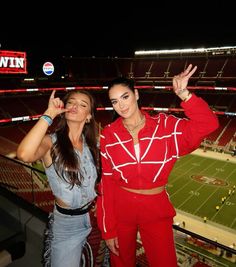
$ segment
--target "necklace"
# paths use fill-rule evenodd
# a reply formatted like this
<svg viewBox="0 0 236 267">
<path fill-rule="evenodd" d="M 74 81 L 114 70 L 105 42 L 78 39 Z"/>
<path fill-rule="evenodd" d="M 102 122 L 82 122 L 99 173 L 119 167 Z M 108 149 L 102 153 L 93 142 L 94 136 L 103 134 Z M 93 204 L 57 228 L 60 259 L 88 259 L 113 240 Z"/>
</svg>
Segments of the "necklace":
<svg viewBox="0 0 236 267">
<path fill-rule="evenodd" d="M 132 128 L 134 129 L 130 129 L 130 127 L 123 122 L 124 127 L 128 130 L 128 131 L 133 137 L 135 134 L 135 132 L 134 132 L 136 128 L 137 128 L 141 125 L 142 125 L 145 120 L 145 116 L 143 116 L 141 120 Z"/>
</svg>

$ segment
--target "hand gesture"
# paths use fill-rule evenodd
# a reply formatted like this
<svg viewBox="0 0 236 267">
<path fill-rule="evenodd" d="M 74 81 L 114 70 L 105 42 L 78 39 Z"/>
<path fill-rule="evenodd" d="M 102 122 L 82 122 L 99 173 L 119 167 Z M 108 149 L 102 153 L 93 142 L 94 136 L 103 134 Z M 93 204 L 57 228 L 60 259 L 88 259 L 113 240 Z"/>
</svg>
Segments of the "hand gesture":
<svg viewBox="0 0 236 267">
<path fill-rule="evenodd" d="M 64 104 L 62 100 L 58 97 L 55 98 L 55 94 L 56 92 L 54 89 L 51 94 L 49 99 L 47 113 L 49 113 L 52 118 L 52 119 L 56 117 L 58 115 L 67 111 L 69 110 L 65 108 L 64 109 Z"/>
<path fill-rule="evenodd" d="M 173 79 L 173 88 L 174 92 L 178 95 L 187 87 L 189 78 L 194 74 L 197 68 L 197 66 L 196 65 L 193 69 L 192 66 L 192 64 L 189 64 L 189 65 L 186 70 L 185 70 L 178 75 L 174 76 Z"/>
<path fill-rule="evenodd" d="M 119 256 L 119 252 L 118 248 L 119 250 L 118 239 L 117 237 L 114 238 L 105 240 L 106 242 L 107 247 L 109 248 L 111 252 L 118 256 Z"/>
</svg>

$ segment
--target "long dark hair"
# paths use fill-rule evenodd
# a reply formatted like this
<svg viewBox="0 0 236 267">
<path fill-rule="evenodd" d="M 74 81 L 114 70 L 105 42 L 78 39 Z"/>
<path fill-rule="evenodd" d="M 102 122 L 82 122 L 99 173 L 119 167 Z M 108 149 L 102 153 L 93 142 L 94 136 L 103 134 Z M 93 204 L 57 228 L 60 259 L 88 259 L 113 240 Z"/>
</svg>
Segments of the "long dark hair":
<svg viewBox="0 0 236 267">
<path fill-rule="evenodd" d="M 80 186 L 83 180 L 80 170 L 80 163 L 77 156 L 72 144 L 69 138 L 69 128 L 65 117 L 65 113 L 62 113 L 56 129 L 55 131 L 57 138 L 56 142 L 55 142 L 51 151 L 52 160 L 56 170 L 60 177 L 70 184 L 72 189 L 75 184 Z M 100 164 L 98 144 L 97 137 L 98 139 L 98 128 L 95 119 L 96 106 L 95 101 L 91 94 L 85 90 L 78 90 L 76 91 L 72 91 L 64 96 L 63 101 L 65 107 L 69 98 L 74 94 L 84 94 L 88 96 L 90 101 L 91 109 L 91 118 L 89 123 L 85 123 L 82 133 L 89 148 L 91 152 L 99 176 L 100 170 Z"/>
</svg>

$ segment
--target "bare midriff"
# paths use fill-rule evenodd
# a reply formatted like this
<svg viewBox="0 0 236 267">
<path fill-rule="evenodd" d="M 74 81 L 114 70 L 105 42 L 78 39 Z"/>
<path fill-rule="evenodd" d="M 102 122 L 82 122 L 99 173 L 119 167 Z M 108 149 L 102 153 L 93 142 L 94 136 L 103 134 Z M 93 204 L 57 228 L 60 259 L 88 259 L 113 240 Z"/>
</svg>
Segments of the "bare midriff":
<svg viewBox="0 0 236 267">
<path fill-rule="evenodd" d="M 141 194 L 148 195 L 152 195 L 161 193 L 165 188 L 165 186 L 156 187 L 151 189 L 133 189 L 125 187 L 122 186 L 122 188 L 130 192 Z"/>
<path fill-rule="evenodd" d="M 60 207 L 68 209 L 66 208 L 69 208 L 69 206 L 63 202 L 60 198 L 55 198 L 55 201 Z"/>
</svg>

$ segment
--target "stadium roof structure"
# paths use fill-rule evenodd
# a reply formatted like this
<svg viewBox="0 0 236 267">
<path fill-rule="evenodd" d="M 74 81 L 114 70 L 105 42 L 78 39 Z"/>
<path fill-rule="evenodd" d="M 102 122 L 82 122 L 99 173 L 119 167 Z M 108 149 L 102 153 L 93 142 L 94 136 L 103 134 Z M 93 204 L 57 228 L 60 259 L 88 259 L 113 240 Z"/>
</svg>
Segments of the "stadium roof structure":
<svg viewBox="0 0 236 267">
<path fill-rule="evenodd" d="M 99 58 L 94 57 L 90 58 L 78 58 L 74 57 L 65 58 L 66 71 L 65 76 L 69 82 L 83 84 L 97 84 L 104 85 L 109 80 L 118 76 L 126 76 L 134 79 L 138 85 L 171 85 L 173 76 L 180 72 L 190 64 L 197 65 L 198 69 L 191 79 L 191 84 L 196 86 L 200 85 L 219 86 L 236 86 L 236 47 L 219 47 L 217 48 L 210 48 L 206 49 L 202 48 L 196 49 L 164 50 L 154 51 L 143 51 L 144 53 L 140 51 L 136 51 L 134 57 L 124 58 L 115 57 Z"/>
<path fill-rule="evenodd" d="M 171 86 L 173 76 L 181 72 L 190 64 L 197 65 L 198 69 L 190 80 L 189 85 L 198 86 L 236 87 L 236 46 L 230 47 L 216 47 L 210 48 L 162 50 L 140 51 L 136 51 L 133 57 L 87 57 L 65 56 L 58 58 L 52 59 L 55 69 L 54 75 L 46 76 L 42 70 L 42 63 L 32 64 L 29 58 L 29 70 L 28 74 L 22 75 L 0 75 L 0 89 L 30 87 L 28 88 L 41 87 L 64 86 L 105 86 L 109 80 L 119 76 L 125 76 L 134 79 L 137 85 L 166 86 Z"/>
</svg>

